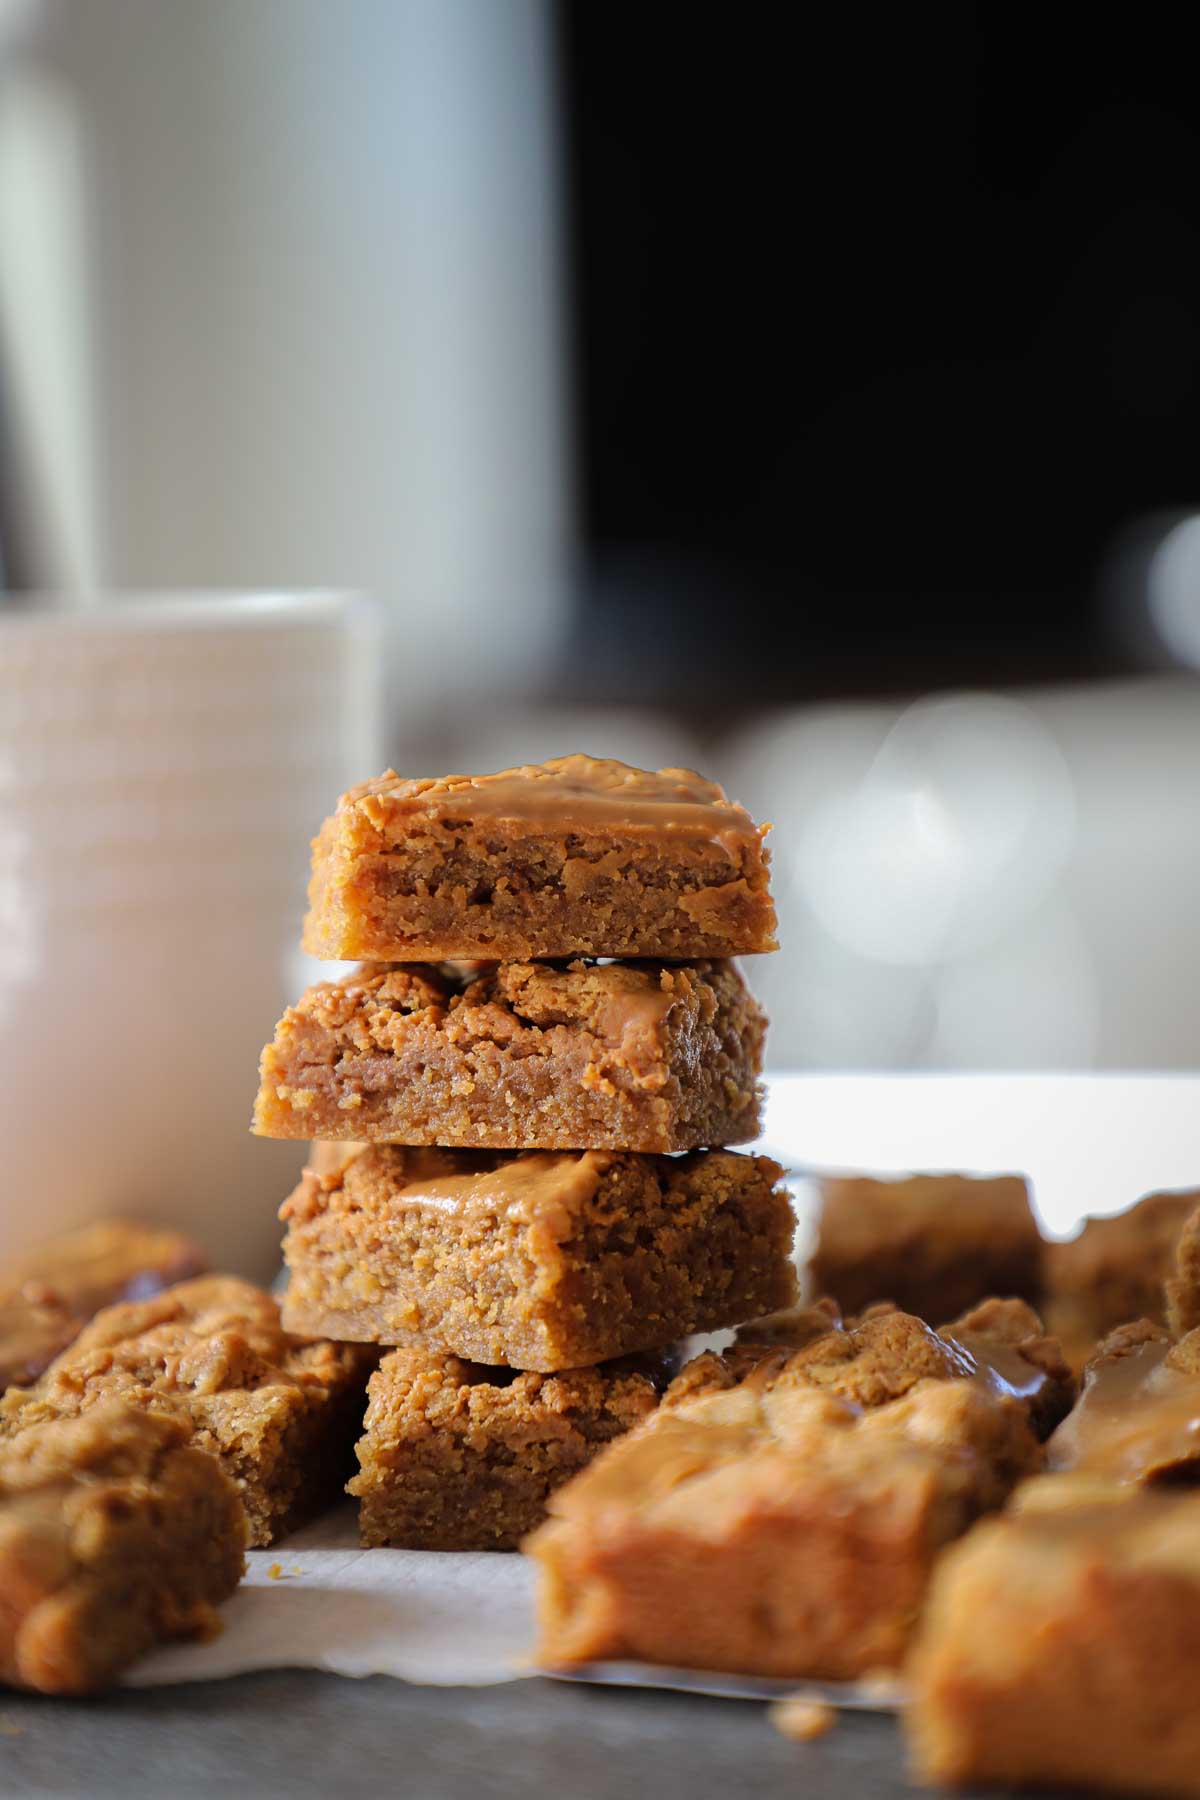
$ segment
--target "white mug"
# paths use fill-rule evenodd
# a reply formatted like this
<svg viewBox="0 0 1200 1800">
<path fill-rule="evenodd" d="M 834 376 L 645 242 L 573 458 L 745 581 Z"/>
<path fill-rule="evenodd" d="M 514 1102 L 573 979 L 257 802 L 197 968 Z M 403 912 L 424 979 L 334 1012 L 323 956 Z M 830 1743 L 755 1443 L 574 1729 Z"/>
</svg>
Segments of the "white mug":
<svg viewBox="0 0 1200 1800">
<path fill-rule="evenodd" d="M 0 613 L 0 1133 L 5 1168 L 0 1203 L 0 1258 L 56 1231 L 113 1213 L 161 1222 L 193 1234 L 217 1267 L 267 1278 L 279 1261 L 277 1209 L 299 1167 L 299 1147 L 265 1143 L 248 1135 L 258 1056 L 286 999 L 286 970 L 295 971 L 309 841 L 344 786 L 377 771 L 377 660 L 373 611 L 354 597 L 316 594 L 167 597 L 73 612 Z"/>
</svg>

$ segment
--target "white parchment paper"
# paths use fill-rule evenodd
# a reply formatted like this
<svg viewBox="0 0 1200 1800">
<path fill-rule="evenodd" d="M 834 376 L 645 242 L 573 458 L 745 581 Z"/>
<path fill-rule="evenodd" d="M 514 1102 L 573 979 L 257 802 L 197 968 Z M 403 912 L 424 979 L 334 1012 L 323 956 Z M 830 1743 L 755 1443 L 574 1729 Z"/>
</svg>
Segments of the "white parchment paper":
<svg viewBox="0 0 1200 1800">
<path fill-rule="evenodd" d="M 308 1667 L 353 1677 L 382 1674 L 434 1685 L 491 1685 L 533 1672 L 522 1664 L 533 1647 L 533 1566 L 519 1554 L 433 1552 L 358 1548 L 356 1508 L 348 1504 L 279 1546 L 247 1554 L 248 1572 L 235 1596 L 221 1609 L 223 1632 L 207 1644 L 182 1644 L 155 1652 L 127 1675 L 128 1684 L 143 1686 L 213 1679 L 266 1668 Z"/>
</svg>

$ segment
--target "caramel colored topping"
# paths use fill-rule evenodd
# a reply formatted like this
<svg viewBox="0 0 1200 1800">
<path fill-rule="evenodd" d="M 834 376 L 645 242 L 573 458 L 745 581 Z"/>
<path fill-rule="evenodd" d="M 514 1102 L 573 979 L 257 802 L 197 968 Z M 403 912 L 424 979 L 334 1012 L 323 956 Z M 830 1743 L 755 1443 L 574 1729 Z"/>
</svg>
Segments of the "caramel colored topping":
<svg viewBox="0 0 1200 1800">
<path fill-rule="evenodd" d="M 722 788 L 687 769 L 642 770 L 614 761 L 576 754 L 483 776 L 453 775 L 435 779 L 402 779 L 393 770 L 345 794 L 339 808 L 356 807 L 383 830 L 395 819 L 425 816 L 437 821 L 489 819 L 512 829 L 553 827 L 556 831 L 618 829 L 634 833 L 703 835 L 726 849 L 762 835 L 743 808 L 727 800 Z"/>
<path fill-rule="evenodd" d="M 1044 1371 L 1032 1364 L 1015 1347 L 985 1336 L 965 1331 L 941 1332 L 944 1341 L 966 1356 L 973 1367 L 973 1378 L 993 1392 L 1022 1400 L 1033 1399 L 1045 1385 L 1047 1377 Z"/>
<path fill-rule="evenodd" d="M 1171 1346 L 1165 1339 L 1150 1339 L 1119 1355 L 1102 1358 L 1088 1368 L 1078 1405 L 1048 1441 L 1046 1466 L 1053 1471 L 1079 1470 L 1126 1482 L 1153 1481 L 1193 1469 L 1200 1476 L 1200 1382 L 1195 1375 L 1170 1364 Z"/>
<path fill-rule="evenodd" d="M 605 1171 L 615 1159 L 612 1152 L 476 1152 L 382 1146 L 366 1152 L 323 1180 L 330 1186 L 344 1185 L 348 1193 L 381 1177 L 388 1179 L 388 1205 L 397 1209 L 432 1208 L 459 1217 L 477 1214 L 543 1223 L 550 1229 L 569 1229 L 570 1216 L 594 1194 Z"/>
</svg>

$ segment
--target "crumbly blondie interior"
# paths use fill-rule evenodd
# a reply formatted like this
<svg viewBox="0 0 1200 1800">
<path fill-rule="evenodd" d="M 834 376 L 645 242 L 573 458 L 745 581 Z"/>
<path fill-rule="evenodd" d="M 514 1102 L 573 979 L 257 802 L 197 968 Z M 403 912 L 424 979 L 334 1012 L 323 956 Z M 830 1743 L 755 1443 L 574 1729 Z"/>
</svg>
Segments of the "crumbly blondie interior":
<svg viewBox="0 0 1200 1800">
<path fill-rule="evenodd" d="M 511 1549 L 543 1519 L 548 1495 L 586 1464 L 597 1451 L 649 1415 L 659 1399 L 652 1373 L 636 1366 L 635 1360 L 554 1374 L 518 1373 L 408 1348 L 387 1355 L 370 1381 L 364 1434 L 356 1450 L 361 1469 L 347 1487 L 358 1499 L 362 1544 L 446 1550 Z"/>
</svg>

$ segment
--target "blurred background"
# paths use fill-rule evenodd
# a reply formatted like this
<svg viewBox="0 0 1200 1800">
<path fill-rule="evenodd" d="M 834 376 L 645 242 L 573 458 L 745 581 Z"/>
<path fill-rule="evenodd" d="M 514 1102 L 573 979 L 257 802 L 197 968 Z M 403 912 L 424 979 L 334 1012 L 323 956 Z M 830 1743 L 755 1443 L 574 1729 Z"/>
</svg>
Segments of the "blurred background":
<svg viewBox="0 0 1200 1800">
<path fill-rule="evenodd" d="M 344 774 L 488 769 L 579 748 L 644 764 L 695 764 L 774 823 L 784 951 L 750 971 L 773 1016 L 773 1064 L 796 1069 L 1190 1068 L 1200 1060 L 1192 971 L 1200 958 L 1200 517 L 1200 206 L 1192 71 L 1153 24 L 1039 13 L 1035 46 L 1010 11 L 968 6 L 807 13 L 798 39 L 769 8 L 726 13 L 529 0 L 0 0 L 0 734 L 0 794 L 30 774 L 29 696 L 55 691 L 61 640 L 14 633 L 68 615 L 98 621 L 118 591 L 353 589 L 375 599 L 371 655 L 312 650 L 286 756 L 226 707 L 218 720 L 225 762 L 244 738 L 254 782 L 309 761 L 296 805 L 314 827 Z M 269 909 L 271 941 L 292 942 L 308 829 L 293 823 Z M 21 914 L 15 882 L 34 826 L 11 815 L 0 837 L 0 916 Z M 294 663 L 261 651 L 246 705 L 295 680 Z M 209 684 L 245 666 L 234 646 Z M 347 721 L 318 756 L 312 734 Z"/>
</svg>

